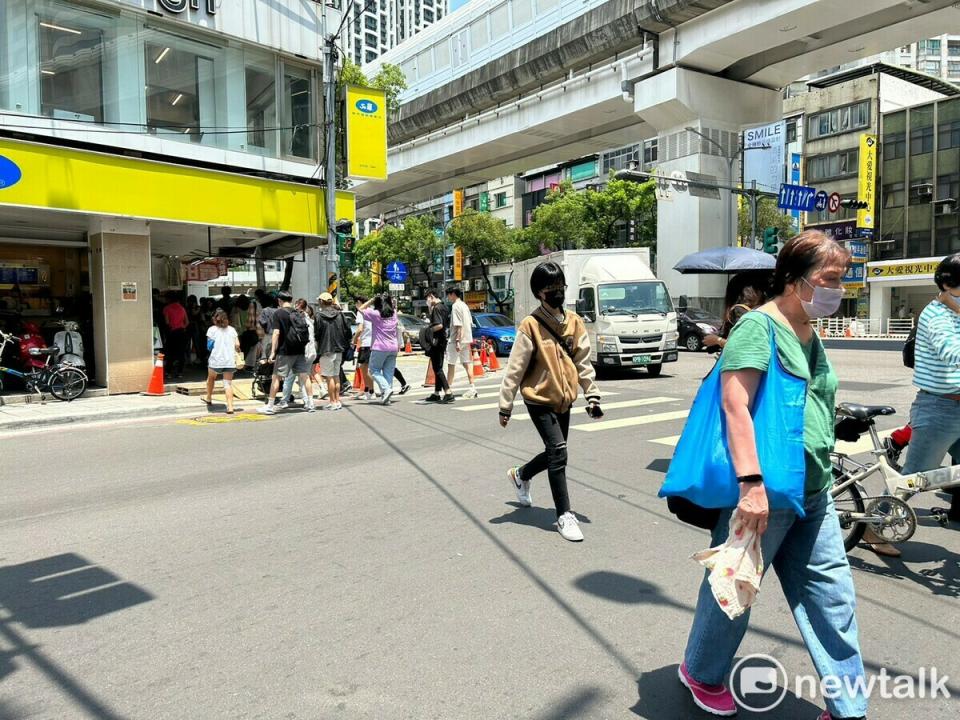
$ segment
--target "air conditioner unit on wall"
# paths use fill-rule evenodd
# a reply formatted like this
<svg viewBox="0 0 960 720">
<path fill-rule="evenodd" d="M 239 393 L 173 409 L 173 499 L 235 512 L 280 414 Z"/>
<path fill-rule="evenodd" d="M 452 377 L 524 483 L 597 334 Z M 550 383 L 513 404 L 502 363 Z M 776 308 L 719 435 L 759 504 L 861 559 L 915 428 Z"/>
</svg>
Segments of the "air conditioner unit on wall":
<svg viewBox="0 0 960 720">
<path fill-rule="evenodd" d="M 933 194 L 933 185 L 926 183 L 911 186 L 911 190 L 916 196 L 923 197 L 931 197 Z"/>
</svg>

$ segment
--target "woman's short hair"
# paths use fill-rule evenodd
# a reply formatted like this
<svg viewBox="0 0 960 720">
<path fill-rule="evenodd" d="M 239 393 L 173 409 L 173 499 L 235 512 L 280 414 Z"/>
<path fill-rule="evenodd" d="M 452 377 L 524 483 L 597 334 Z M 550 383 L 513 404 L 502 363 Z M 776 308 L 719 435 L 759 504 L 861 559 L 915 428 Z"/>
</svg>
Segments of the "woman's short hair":
<svg viewBox="0 0 960 720">
<path fill-rule="evenodd" d="M 223 328 L 229 326 L 229 317 L 227 313 L 221 308 L 217 308 L 213 315 L 212 319 L 215 326 Z"/>
<path fill-rule="evenodd" d="M 802 232 L 788 241 L 779 252 L 771 290 L 773 296 L 783 295 L 787 287 L 801 280 L 818 267 L 830 261 L 849 262 L 850 252 L 830 237 L 818 230 L 811 229 Z"/>
<path fill-rule="evenodd" d="M 934 279 L 939 289 L 944 292 L 948 288 L 955 288 L 960 287 L 960 253 L 955 253 L 943 259 L 939 264 L 934 275 Z"/>
<path fill-rule="evenodd" d="M 566 285 L 564 272 L 558 263 L 550 261 L 539 264 L 535 267 L 531 275 L 530 282 L 530 287 L 535 297 L 539 297 L 539 293 L 546 288 L 558 285 Z"/>
</svg>

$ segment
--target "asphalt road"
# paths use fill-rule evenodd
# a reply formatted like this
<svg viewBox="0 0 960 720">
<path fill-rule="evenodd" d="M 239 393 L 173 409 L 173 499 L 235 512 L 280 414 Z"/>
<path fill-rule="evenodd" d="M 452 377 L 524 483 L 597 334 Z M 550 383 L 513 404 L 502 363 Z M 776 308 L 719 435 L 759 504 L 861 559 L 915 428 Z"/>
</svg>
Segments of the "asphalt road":
<svg viewBox="0 0 960 720">
<path fill-rule="evenodd" d="M 534 481 L 534 509 L 519 509 L 503 472 L 538 449 L 534 428 L 519 416 L 505 432 L 497 426 L 495 380 L 484 381 L 483 397 L 447 407 L 421 406 L 410 395 L 388 408 L 352 403 L 340 414 L 291 412 L 271 418 L 215 423 L 163 420 L 52 431 L 4 438 L 0 506 L 0 720 L 25 718 L 172 719 L 258 718 L 443 719 L 703 718 L 675 679 L 702 573 L 689 556 L 709 543 L 706 534 L 675 521 L 655 496 L 700 377 L 711 367 L 708 356 L 685 354 L 657 380 L 634 374 L 604 380 L 606 423 L 593 425 L 579 408 L 571 430 L 570 493 L 587 541 L 570 545 L 557 535 L 546 478 Z M 920 667 L 936 667 L 959 697 L 960 534 L 923 518 L 901 561 L 882 561 L 863 548 L 852 552 L 863 648 L 869 672 L 916 675 Z M 902 415 L 883 420 L 888 429 L 905 418 L 913 393 L 897 352 L 830 351 L 842 380 L 842 399 L 894 404 Z M 764 653 L 777 657 L 792 676 L 813 671 L 774 574 L 765 581 L 741 654 Z M 957 700 L 873 700 L 871 719 L 956 718 Z M 762 715 L 741 710 L 740 717 L 814 720 L 823 706 L 820 699 L 790 695 L 775 711 Z M 944 503 L 924 496 L 916 507 Z"/>
</svg>

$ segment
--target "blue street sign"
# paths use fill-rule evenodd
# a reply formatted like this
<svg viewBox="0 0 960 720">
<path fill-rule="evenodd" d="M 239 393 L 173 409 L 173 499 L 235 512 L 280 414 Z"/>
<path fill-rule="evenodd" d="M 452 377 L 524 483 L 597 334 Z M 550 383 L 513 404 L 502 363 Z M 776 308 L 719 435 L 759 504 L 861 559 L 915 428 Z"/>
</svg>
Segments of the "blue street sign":
<svg viewBox="0 0 960 720">
<path fill-rule="evenodd" d="M 816 210 L 821 212 L 828 208 L 829 196 L 826 192 L 821 190 L 822 191 L 817 192 L 815 198 L 814 206 Z"/>
<path fill-rule="evenodd" d="M 407 266 L 403 263 L 398 261 L 393 261 L 387 265 L 386 276 L 390 283 L 403 283 L 406 281 L 408 274 Z"/>
<path fill-rule="evenodd" d="M 777 204 L 778 208 L 790 210 L 810 211 L 814 210 L 817 192 L 815 188 L 800 185 L 796 185 L 781 183 Z"/>
<path fill-rule="evenodd" d="M 851 253 L 852 259 L 854 262 L 861 261 L 866 261 L 868 258 L 867 243 L 859 241 L 851 241 L 846 244 Z"/>
</svg>

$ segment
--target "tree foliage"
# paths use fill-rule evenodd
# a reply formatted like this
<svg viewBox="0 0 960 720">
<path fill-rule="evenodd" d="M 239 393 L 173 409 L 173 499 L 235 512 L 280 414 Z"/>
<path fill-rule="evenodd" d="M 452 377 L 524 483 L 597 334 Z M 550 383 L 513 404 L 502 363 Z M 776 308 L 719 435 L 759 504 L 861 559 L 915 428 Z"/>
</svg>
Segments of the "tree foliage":
<svg viewBox="0 0 960 720">
<path fill-rule="evenodd" d="M 503 301 L 494 290 L 489 275 L 489 266 L 510 259 L 514 255 L 515 247 L 513 234 L 503 221 L 487 213 L 483 213 L 468 209 L 463 214 L 451 221 L 447 228 L 447 240 L 457 246 L 461 247 L 465 257 L 470 257 L 473 262 L 479 264 L 489 294 L 496 298 L 498 309 L 503 313 Z"/>
<path fill-rule="evenodd" d="M 563 249 L 583 249 L 625 246 L 656 248 L 656 186 L 654 181 L 638 183 L 611 177 L 602 189 L 575 190 L 570 182 L 566 182 L 548 195 L 545 202 L 535 210 L 532 223 L 518 235 L 517 256 L 523 258 Z"/>
<path fill-rule="evenodd" d="M 757 202 L 756 234 L 761 238 L 765 227 L 776 227 L 779 235 L 783 240 L 788 238 L 794 233 L 793 218 L 777 207 L 775 199 L 762 197 Z M 751 223 L 749 202 L 745 198 L 739 207 L 738 226 L 739 235 L 742 241 L 749 241 L 751 233 Z"/>
<path fill-rule="evenodd" d="M 442 253 L 445 244 L 442 236 L 438 236 L 434 228 L 434 221 L 431 215 L 409 217 L 404 220 L 397 238 L 396 257 L 429 278 L 434 274 L 442 272 L 442 265 L 435 266 L 434 260 L 437 253 Z"/>
</svg>

